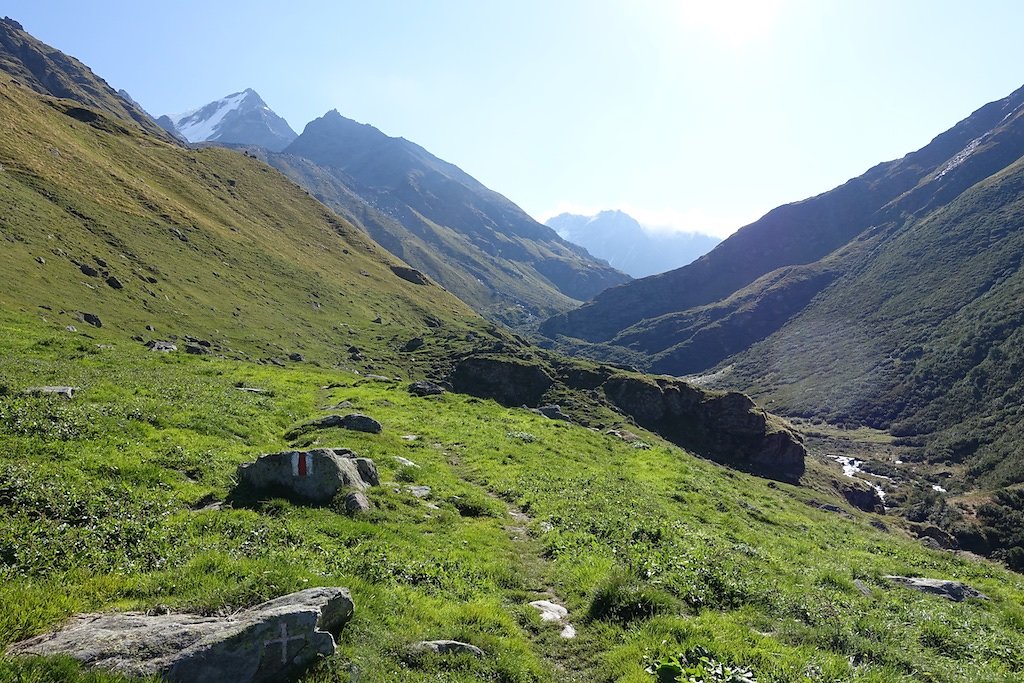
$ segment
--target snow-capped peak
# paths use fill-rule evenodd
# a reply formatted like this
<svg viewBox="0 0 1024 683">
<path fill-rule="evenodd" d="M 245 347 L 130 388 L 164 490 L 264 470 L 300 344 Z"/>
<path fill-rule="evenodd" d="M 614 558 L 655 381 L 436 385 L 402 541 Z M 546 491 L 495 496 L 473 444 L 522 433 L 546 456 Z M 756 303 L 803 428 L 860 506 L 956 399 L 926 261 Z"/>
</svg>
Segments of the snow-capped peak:
<svg viewBox="0 0 1024 683">
<path fill-rule="evenodd" d="M 168 117 L 161 125 L 179 137 L 191 143 L 205 142 L 227 144 L 257 145 L 274 152 L 283 150 L 297 136 L 285 120 L 272 111 L 256 91 L 247 89 L 224 97 L 199 108 Z"/>
<path fill-rule="evenodd" d="M 241 92 L 235 93 L 197 109 L 191 110 L 182 114 L 171 116 L 176 128 L 185 139 L 192 143 L 210 140 L 216 133 L 218 127 L 226 116 L 233 111 L 237 110 L 250 94 L 256 95 L 250 88 Z"/>
</svg>

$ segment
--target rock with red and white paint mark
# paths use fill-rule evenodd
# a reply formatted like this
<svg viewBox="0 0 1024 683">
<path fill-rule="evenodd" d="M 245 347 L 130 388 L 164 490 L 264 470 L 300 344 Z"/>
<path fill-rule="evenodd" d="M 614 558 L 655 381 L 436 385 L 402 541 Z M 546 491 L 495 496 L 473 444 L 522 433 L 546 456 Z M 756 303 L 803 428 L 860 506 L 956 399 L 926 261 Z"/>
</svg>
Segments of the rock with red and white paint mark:
<svg viewBox="0 0 1024 683">
<path fill-rule="evenodd" d="M 309 589 L 281 597 L 232 614 L 228 617 L 209 617 L 193 614 L 170 614 L 118 613 L 77 615 L 59 630 L 12 645 L 7 651 L 7 656 L 30 655 L 46 656 L 69 655 L 86 665 L 130 676 L 157 676 L 174 683 L 267 683 L 294 679 L 320 658 L 336 651 L 336 636 L 353 615 L 354 605 L 347 588 L 326 587 Z"/>
<path fill-rule="evenodd" d="M 289 451 L 260 456 L 256 461 L 240 465 L 237 472 L 239 485 L 258 495 L 282 495 L 289 498 L 316 503 L 328 503 L 341 491 L 346 488 L 360 491 L 379 484 L 379 478 L 375 464 L 371 459 L 358 457 L 349 449 L 315 449 L 307 451 Z"/>
</svg>

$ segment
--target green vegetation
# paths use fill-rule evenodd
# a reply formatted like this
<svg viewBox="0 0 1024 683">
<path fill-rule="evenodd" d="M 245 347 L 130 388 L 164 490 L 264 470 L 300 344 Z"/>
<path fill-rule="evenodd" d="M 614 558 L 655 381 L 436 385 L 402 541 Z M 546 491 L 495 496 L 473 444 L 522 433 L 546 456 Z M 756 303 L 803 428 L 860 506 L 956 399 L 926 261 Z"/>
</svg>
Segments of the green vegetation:
<svg viewBox="0 0 1024 683">
<path fill-rule="evenodd" d="M 1024 580 L 994 564 L 928 550 L 903 535 L 874 528 L 872 514 L 839 515 L 819 507 L 820 491 L 758 479 L 700 459 L 631 424 L 640 442 L 456 393 L 418 399 L 406 390 L 405 381 L 437 374 L 474 349 L 520 361 L 523 367 L 575 375 L 578 386 L 599 386 L 597 367 L 563 363 L 492 327 L 438 286 L 407 283 L 392 272 L 393 258 L 260 161 L 222 149 L 186 150 L 133 131 L 112 119 L 73 116 L 69 102 L 39 98 L 0 77 L 0 282 L 0 647 L 54 628 L 72 613 L 100 610 L 190 610 L 216 616 L 312 585 L 348 586 L 357 612 L 341 634 L 338 653 L 305 675 L 303 681 L 552 683 L 556 681 L 653 683 L 655 674 L 759 682 L 1011 682 L 1024 676 Z M 350 518 L 339 498 L 323 506 L 236 496 L 235 468 L 263 453 L 316 445 L 347 448 L 377 461 L 383 484 L 371 490 L 372 511 Z M 65 660 L 0 659 L 0 681 L 115 681 Z M 337 430 L 304 431 L 290 443 L 284 434 L 346 402 L 384 424 L 381 435 Z M 963 580 L 989 597 L 958 604 L 891 585 L 888 573 Z M 542 598 L 564 602 L 579 637 L 565 641 L 527 603 Z M 441 638 L 464 640 L 485 650 L 482 658 L 410 653 L 415 641 Z M 610 420 L 610 408 L 566 383 L 560 401 L 596 424 Z M 172 337 L 198 353 L 149 351 L 144 342 Z M 42 384 L 78 387 L 73 398 L 27 394 Z M 430 486 L 428 498 L 414 497 L 409 485 Z M 412 336 L 425 339 L 419 350 L 403 351 Z"/>
<path fill-rule="evenodd" d="M 850 521 L 807 504 L 810 491 L 737 473 L 694 457 L 639 429 L 652 448 L 641 451 L 612 436 L 466 396 L 412 397 L 401 384 L 303 364 L 283 368 L 236 360 L 151 352 L 113 331 L 70 332 L 30 316 L 7 314 L 0 325 L 0 362 L 6 394 L 0 398 L 0 430 L 5 447 L 0 472 L 0 644 L 45 631 L 75 611 L 170 608 L 220 614 L 311 585 L 349 585 L 357 603 L 356 619 L 342 632 L 339 654 L 305 677 L 310 681 L 349 680 L 354 665 L 364 681 L 650 681 L 649 664 L 703 647 L 711 660 L 738 671 L 749 669 L 758 681 L 1012 681 L 1024 674 L 1023 580 L 996 567 L 934 552 L 870 526 L 868 514 Z M 385 424 L 382 435 L 330 430 L 303 435 L 297 445 L 347 446 L 377 461 L 385 484 L 370 492 L 375 508 L 367 517 L 349 518 L 339 503 L 313 508 L 275 499 L 216 510 L 208 504 L 231 499 L 236 464 L 289 446 L 282 434 L 342 400 Z M 881 577 L 889 572 L 955 578 L 975 586 L 992 600 L 957 604 L 891 586 Z M 580 636 L 565 642 L 525 604 L 551 592 L 563 599 Z M 488 652 L 483 659 L 408 655 L 412 641 L 446 637 L 469 641 Z M 68 662 L 41 663 L 0 662 L 0 679 L 61 680 Z M 81 387 L 74 399 L 22 395 L 24 387 L 56 383 Z M 524 534 L 511 530 L 510 508 L 528 514 Z M 431 497 L 422 502 L 402 487 L 414 483 L 432 487 Z M 401 466 L 392 456 L 408 457 L 421 467 Z M 861 595 L 854 579 L 869 587 L 871 596 Z M 262 388 L 265 393 L 239 392 L 238 386 Z"/>
</svg>

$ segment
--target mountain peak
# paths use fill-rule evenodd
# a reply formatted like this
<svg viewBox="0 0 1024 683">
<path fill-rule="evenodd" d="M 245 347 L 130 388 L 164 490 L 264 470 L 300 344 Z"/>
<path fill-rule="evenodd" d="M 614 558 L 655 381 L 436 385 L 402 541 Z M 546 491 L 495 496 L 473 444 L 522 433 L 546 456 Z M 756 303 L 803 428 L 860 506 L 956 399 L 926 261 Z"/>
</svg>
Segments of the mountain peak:
<svg viewBox="0 0 1024 683">
<path fill-rule="evenodd" d="M 289 144 L 297 136 L 285 120 L 274 112 L 254 89 L 246 88 L 196 109 L 162 118 L 162 124 L 172 132 L 192 143 L 213 142 L 258 145 L 272 151 L 279 151 Z M 173 128 L 167 125 L 168 119 Z"/>
</svg>

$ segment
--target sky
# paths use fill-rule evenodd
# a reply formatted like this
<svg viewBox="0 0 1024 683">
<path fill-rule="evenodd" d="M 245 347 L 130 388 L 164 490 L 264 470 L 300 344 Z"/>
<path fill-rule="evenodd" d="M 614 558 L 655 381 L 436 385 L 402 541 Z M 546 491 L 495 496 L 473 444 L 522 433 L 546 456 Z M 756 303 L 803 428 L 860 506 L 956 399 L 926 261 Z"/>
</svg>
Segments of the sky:
<svg viewBox="0 0 1024 683">
<path fill-rule="evenodd" d="M 331 110 L 415 142 L 504 195 L 541 221 L 562 211 L 589 214 L 619 208 L 654 228 L 706 232 L 723 237 L 777 206 L 825 192 L 877 164 L 915 150 L 987 102 L 1005 97 L 1024 83 L 1024 3 L 1014 0 L 533 0 L 215 1 L 3 0 L 0 9 L 41 40 L 82 60 L 115 88 L 124 88 L 154 116 L 185 111 L 251 86 L 299 133 L 305 124 Z"/>
</svg>

